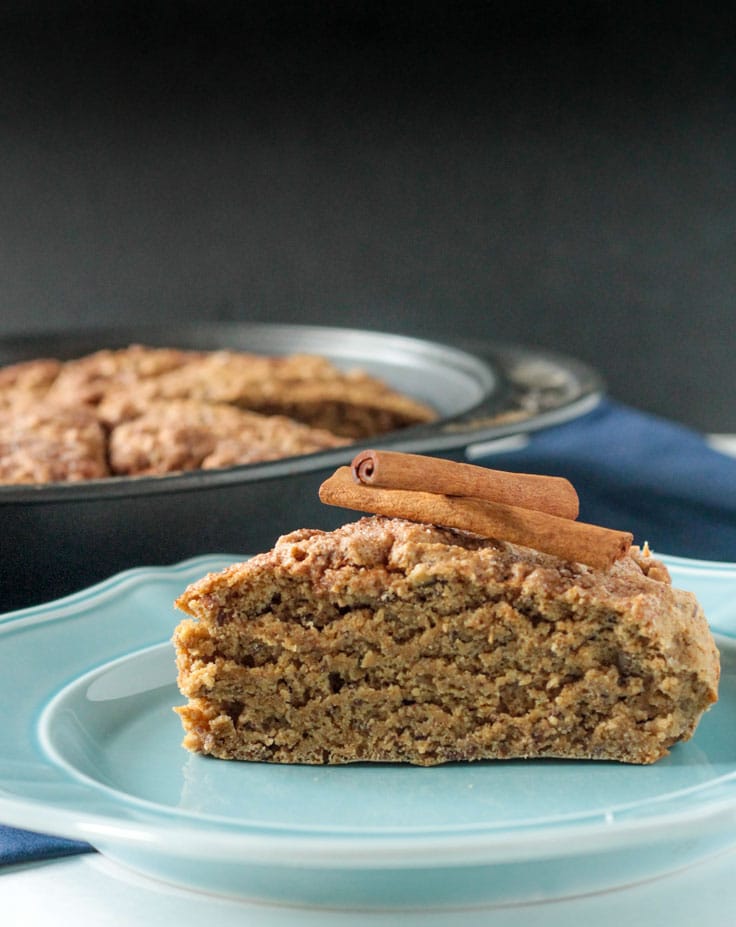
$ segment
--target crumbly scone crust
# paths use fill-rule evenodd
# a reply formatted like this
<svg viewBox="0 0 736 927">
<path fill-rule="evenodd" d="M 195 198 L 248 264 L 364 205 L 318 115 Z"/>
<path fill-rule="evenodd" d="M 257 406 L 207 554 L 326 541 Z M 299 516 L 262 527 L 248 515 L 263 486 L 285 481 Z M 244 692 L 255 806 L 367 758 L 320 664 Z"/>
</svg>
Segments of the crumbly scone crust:
<svg viewBox="0 0 736 927">
<path fill-rule="evenodd" d="M 17 409 L 11 416 L 0 411 L 0 483 L 7 482 L 26 484 L 63 481 L 76 482 L 110 476 L 106 454 L 106 438 L 103 430 L 93 413 L 84 409 L 56 409 L 46 406 L 32 405 L 27 408 Z"/>
<path fill-rule="evenodd" d="M 63 365 L 60 361 L 48 358 L 20 362 L 0 368 L 0 413 L 8 413 L 12 411 L 25 411 L 46 398 L 49 389 L 58 376 Z"/>
<path fill-rule="evenodd" d="M 108 424 L 115 424 L 137 414 L 153 400 L 188 398 L 210 403 L 227 404 L 266 415 L 285 415 L 305 424 L 351 438 L 365 437 L 394 429 L 432 420 L 436 414 L 425 405 L 393 390 L 375 378 L 356 370 L 343 372 L 324 358 L 300 354 L 283 357 L 269 357 L 226 351 L 216 351 L 194 359 L 160 375 L 140 381 L 133 390 L 118 388 L 109 390 L 101 406 L 101 416 Z"/>
<path fill-rule="evenodd" d="M 63 362 L 59 371 L 47 394 L 47 399 L 55 403 L 75 407 L 79 405 L 97 406 L 112 389 L 131 390 L 142 382 L 155 379 L 189 362 L 195 362 L 203 355 L 199 352 L 168 348 L 154 348 L 143 345 L 134 344 L 122 349 L 103 349 L 76 359 Z"/>
<path fill-rule="evenodd" d="M 270 460 L 342 446 L 346 441 L 326 431 L 312 428 L 282 416 L 267 416 L 241 410 L 231 406 L 182 399 L 153 401 L 142 415 L 113 428 L 110 438 L 110 466 L 113 473 L 120 475 L 138 475 L 159 474 L 196 469 L 209 469 Z"/>
<path fill-rule="evenodd" d="M 372 516 L 328 533 L 303 529 L 281 538 L 273 550 L 192 584 L 176 602 L 188 614 L 175 631 L 180 690 L 190 701 L 180 709 L 187 749 L 223 758 L 296 763 L 403 762 L 430 765 L 449 761 L 520 757 L 569 757 L 652 763 L 664 755 L 675 742 L 690 738 L 703 711 L 717 699 L 719 655 L 694 595 L 671 587 L 664 566 L 636 551 L 605 573 L 506 543 L 395 519 Z"/>
</svg>

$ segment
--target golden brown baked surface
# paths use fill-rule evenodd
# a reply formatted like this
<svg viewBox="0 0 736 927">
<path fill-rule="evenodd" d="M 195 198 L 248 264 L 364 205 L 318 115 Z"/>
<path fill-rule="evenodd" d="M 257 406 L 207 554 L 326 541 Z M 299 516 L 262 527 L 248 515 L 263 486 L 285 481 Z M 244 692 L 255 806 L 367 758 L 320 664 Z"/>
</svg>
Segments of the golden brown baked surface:
<svg viewBox="0 0 736 927">
<path fill-rule="evenodd" d="M 23 484 L 63 481 L 74 482 L 110 476 L 106 456 L 106 442 L 103 430 L 93 413 L 85 409 L 57 409 L 32 405 L 26 408 L 18 408 L 9 416 L 0 409 L 0 482 Z"/>
<path fill-rule="evenodd" d="M 154 399 L 188 398 L 210 403 L 226 404 L 267 415 L 281 414 L 315 427 L 351 438 L 365 437 L 433 419 L 435 415 L 428 407 L 391 389 L 377 379 L 359 371 L 342 372 L 324 358 L 300 354 L 283 357 L 268 357 L 228 351 L 216 351 L 192 359 L 158 376 L 139 381 L 133 389 L 117 387 L 107 391 L 101 414 L 107 422 L 115 423 L 131 415 Z"/>
<path fill-rule="evenodd" d="M 52 359 L 38 359 L 0 367 L 0 413 L 27 408 L 46 398 L 49 389 L 59 374 L 62 365 L 60 361 Z"/>
<path fill-rule="evenodd" d="M 47 398 L 53 402 L 66 405 L 97 405 L 111 389 L 132 389 L 138 384 L 149 379 L 154 379 L 189 362 L 197 361 L 202 354 L 197 352 L 166 348 L 155 348 L 135 344 L 126 348 L 114 350 L 104 349 L 76 359 L 63 362 L 58 373 L 47 394 Z"/>
<path fill-rule="evenodd" d="M 280 539 L 273 550 L 190 585 L 176 605 L 188 614 L 175 631 L 180 690 L 189 702 L 179 709 L 189 750 L 224 758 L 290 763 L 403 762 L 430 765 L 449 761 L 520 757 L 565 757 L 652 763 L 692 734 L 701 715 L 716 699 L 720 660 L 702 610 L 691 593 L 671 588 L 665 567 L 637 550 L 604 572 L 506 543 L 401 520 L 372 516 L 329 533 L 301 529 Z"/>
<path fill-rule="evenodd" d="M 267 416 L 245 411 L 228 405 L 182 399 L 152 401 L 141 415 L 114 428 L 111 433 L 109 452 L 111 472 L 120 475 L 137 475 L 158 474 L 196 469 L 208 469 L 276 459 L 341 446 L 348 442 L 326 431 L 310 427 L 282 416 Z"/>
<path fill-rule="evenodd" d="M 323 357 L 299 354 L 279 358 L 232 351 L 194 351 L 133 345 L 119 350 L 102 350 L 71 361 L 40 359 L 0 368 L 0 428 L 6 436 L 0 448 L 0 483 L 64 481 L 111 475 L 161 474 L 190 469 L 222 467 L 280 458 L 340 446 L 348 441 L 432 420 L 434 411 L 360 371 L 343 372 Z M 89 417 L 92 412 L 103 440 L 102 467 L 97 447 L 91 448 L 87 463 L 70 455 L 72 444 L 83 454 L 82 443 L 72 439 L 67 426 L 72 415 Z M 32 434 L 34 417 L 40 423 L 37 435 Z M 57 439 L 49 441 L 49 430 L 56 427 Z"/>
</svg>

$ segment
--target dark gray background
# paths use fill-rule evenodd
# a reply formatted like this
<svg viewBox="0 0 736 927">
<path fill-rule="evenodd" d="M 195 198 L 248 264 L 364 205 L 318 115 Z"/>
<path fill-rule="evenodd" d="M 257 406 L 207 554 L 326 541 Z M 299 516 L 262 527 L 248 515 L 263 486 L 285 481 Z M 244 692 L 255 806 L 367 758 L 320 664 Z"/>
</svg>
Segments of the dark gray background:
<svg viewBox="0 0 736 927">
<path fill-rule="evenodd" d="M 303 321 L 389 329 L 440 338 L 450 335 L 509 340 L 565 351 L 597 366 L 615 398 L 710 431 L 736 431 L 734 319 L 736 280 L 736 41 L 721 4 L 511 3 L 154 3 L 10 3 L 0 10 L 0 335 L 91 325 L 166 322 L 192 318 Z"/>
</svg>

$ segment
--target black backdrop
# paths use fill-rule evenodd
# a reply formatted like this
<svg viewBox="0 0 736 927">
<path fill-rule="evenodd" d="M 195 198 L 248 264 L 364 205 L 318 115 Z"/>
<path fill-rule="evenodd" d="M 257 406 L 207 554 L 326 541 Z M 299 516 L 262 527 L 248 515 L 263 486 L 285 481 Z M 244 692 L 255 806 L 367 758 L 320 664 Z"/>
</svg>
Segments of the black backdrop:
<svg viewBox="0 0 736 927">
<path fill-rule="evenodd" d="M 701 4 L 547 3 L 226 2 L 18 3 L 0 8 L 0 335 L 94 324 L 169 322 L 190 318 L 299 321 L 381 328 L 440 338 L 449 334 L 517 341 L 570 352 L 599 368 L 615 398 L 710 431 L 736 431 L 735 299 L 736 287 L 736 42 L 728 17 Z"/>
</svg>

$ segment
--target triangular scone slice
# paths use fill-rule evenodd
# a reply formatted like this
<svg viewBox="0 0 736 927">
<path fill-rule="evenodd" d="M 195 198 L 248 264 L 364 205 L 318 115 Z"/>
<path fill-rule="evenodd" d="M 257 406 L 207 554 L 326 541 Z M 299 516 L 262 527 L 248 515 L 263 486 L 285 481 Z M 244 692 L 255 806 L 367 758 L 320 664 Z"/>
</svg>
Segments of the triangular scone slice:
<svg viewBox="0 0 736 927">
<path fill-rule="evenodd" d="M 636 550 L 604 572 L 506 543 L 401 520 L 372 516 L 330 532 L 303 530 L 282 537 L 271 551 L 193 583 L 176 602 L 189 615 L 175 632 L 180 689 L 190 702 L 179 709 L 188 749 L 222 758 L 290 763 L 406 762 L 423 765 L 492 758 L 564 757 L 651 763 L 664 756 L 672 745 L 691 736 L 701 715 L 716 700 L 720 658 L 701 609 L 692 593 L 674 589 L 662 564 Z"/>
<path fill-rule="evenodd" d="M 143 414 L 112 429 L 109 441 L 109 456 L 112 473 L 119 475 L 150 475 L 197 469 L 211 469 L 272 460 L 344 446 L 348 441 L 324 430 L 313 428 L 283 416 L 266 416 L 227 405 L 206 403 L 195 400 L 153 400 Z"/>
</svg>

